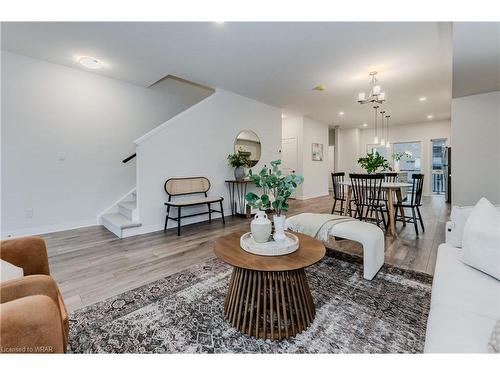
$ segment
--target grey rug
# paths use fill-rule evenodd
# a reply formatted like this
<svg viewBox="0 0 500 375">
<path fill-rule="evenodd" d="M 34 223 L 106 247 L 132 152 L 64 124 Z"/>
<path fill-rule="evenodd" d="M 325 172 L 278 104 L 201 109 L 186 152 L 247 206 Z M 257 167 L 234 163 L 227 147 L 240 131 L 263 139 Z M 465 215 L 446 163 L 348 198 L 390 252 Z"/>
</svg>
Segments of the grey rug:
<svg viewBox="0 0 500 375">
<path fill-rule="evenodd" d="M 357 259 L 340 255 L 329 250 L 327 256 L 319 263 L 310 267 L 306 271 L 317 309 L 316 319 L 307 330 L 288 340 L 276 341 L 257 339 L 241 334 L 227 323 L 223 315 L 223 303 L 229 279 L 231 268 L 218 260 L 214 259 L 163 279 L 77 311 L 70 316 L 69 351 L 75 353 L 418 353 L 423 351 L 426 326 L 430 302 L 432 280 L 430 276 L 385 265 L 373 281 L 362 279 L 362 266 Z"/>
</svg>

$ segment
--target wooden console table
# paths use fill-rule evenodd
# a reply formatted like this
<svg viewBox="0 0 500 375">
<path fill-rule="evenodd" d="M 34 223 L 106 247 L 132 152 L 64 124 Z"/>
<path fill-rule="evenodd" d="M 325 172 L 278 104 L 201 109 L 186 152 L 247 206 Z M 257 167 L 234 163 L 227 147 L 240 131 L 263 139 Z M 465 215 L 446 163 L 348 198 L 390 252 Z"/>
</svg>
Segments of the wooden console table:
<svg viewBox="0 0 500 375">
<path fill-rule="evenodd" d="M 315 316 L 315 306 L 309 287 L 304 269 L 322 259 L 326 251 L 323 243 L 303 234 L 293 233 L 299 237 L 300 245 L 298 250 L 291 254 L 280 256 L 260 256 L 249 253 L 240 248 L 240 238 L 244 231 L 238 231 L 215 240 L 214 252 L 218 258 L 234 267 L 224 305 L 225 318 L 237 329 L 244 333 L 258 338 L 269 339 L 283 339 L 291 337 L 304 330 L 311 324 Z"/>
<path fill-rule="evenodd" d="M 248 218 L 251 216 L 250 211 L 247 207 L 245 198 L 247 191 L 247 187 L 249 183 L 253 183 L 253 181 L 246 179 L 242 180 L 227 180 L 225 181 L 228 186 L 229 192 L 231 211 L 232 216 L 242 216 Z"/>
</svg>

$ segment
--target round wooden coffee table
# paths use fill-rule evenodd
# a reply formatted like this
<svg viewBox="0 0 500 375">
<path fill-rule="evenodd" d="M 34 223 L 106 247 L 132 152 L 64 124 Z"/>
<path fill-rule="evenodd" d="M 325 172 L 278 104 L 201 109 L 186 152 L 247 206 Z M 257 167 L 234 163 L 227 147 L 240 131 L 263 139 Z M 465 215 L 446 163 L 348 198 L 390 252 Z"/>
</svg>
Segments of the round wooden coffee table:
<svg viewBox="0 0 500 375">
<path fill-rule="evenodd" d="M 315 316 L 315 306 L 309 287 L 304 269 L 322 259 L 326 251 L 322 242 L 305 235 L 294 233 L 299 237 L 300 245 L 299 249 L 293 253 L 281 256 L 260 256 L 249 253 L 240 248 L 240 236 L 246 232 L 241 231 L 229 234 L 216 240 L 214 246 L 214 251 L 217 257 L 234 267 L 224 305 L 225 318 L 237 329 L 246 334 L 259 338 L 282 339 L 292 337 L 304 330 L 310 325 Z"/>
</svg>

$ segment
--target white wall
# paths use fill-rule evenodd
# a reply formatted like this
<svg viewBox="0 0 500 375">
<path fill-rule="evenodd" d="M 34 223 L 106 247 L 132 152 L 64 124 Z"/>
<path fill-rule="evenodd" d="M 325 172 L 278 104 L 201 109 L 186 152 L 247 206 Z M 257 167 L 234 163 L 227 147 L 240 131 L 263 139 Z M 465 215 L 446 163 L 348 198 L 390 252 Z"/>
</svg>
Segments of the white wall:
<svg viewBox="0 0 500 375">
<path fill-rule="evenodd" d="M 121 160 L 135 151 L 133 140 L 192 105 L 193 101 L 144 88 L 90 73 L 3 51 L 1 61 L 2 149 L 1 194 L 2 237 L 40 233 L 77 227 L 96 223 L 97 214 L 135 186 L 135 161 L 123 165 Z M 26 217 L 26 211 L 33 208 L 33 218 Z M 65 161 L 58 161 L 60 151 L 65 153 Z"/>
<path fill-rule="evenodd" d="M 326 124 L 304 117 L 303 134 L 303 168 L 304 182 L 302 190 L 302 199 L 307 199 L 321 196 L 328 195 L 328 182 L 330 177 L 329 158 L 328 154 L 329 150 L 329 128 Z M 323 161 L 312 161 L 312 143 L 318 143 L 323 145 Z"/>
<path fill-rule="evenodd" d="M 304 176 L 304 183 L 297 189 L 296 196 L 297 199 L 308 199 L 321 196 L 328 195 L 329 167 L 329 158 L 328 154 L 329 150 L 329 129 L 328 125 L 305 117 L 283 118 L 283 123 L 282 138 L 296 138 L 298 159 L 296 173 Z M 312 143 L 318 143 L 323 144 L 323 161 L 312 161 Z"/>
<path fill-rule="evenodd" d="M 346 176 L 350 173 L 360 172 L 357 161 L 360 156 L 361 149 L 360 140 L 360 130 L 356 128 L 352 129 L 344 129 L 338 128 L 336 134 L 335 146 L 336 150 L 336 164 L 337 172 L 345 172 Z"/>
<path fill-rule="evenodd" d="M 500 203 L 500 91 L 457 98 L 452 99 L 452 116 L 451 129 L 453 142 L 452 149 L 452 203 L 456 205 L 473 205 L 483 196 L 495 203 Z"/>
<path fill-rule="evenodd" d="M 447 145 L 450 145 L 451 131 L 451 124 L 449 120 L 447 121 L 437 121 L 414 124 L 390 126 L 390 140 L 391 144 L 401 142 L 421 142 L 421 171 L 425 174 L 424 181 L 424 186 L 423 195 L 430 195 L 432 192 L 432 180 L 431 175 L 432 163 L 431 156 L 432 148 L 431 139 L 447 138 Z M 360 131 L 360 143 L 361 147 L 360 152 L 366 155 L 367 145 L 373 143 L 373 139 L 374 133 L 373 129 L 364 129 Z M 388 155 L 392 155 L 392 148 Z M 387 159 L 392 163 L 392 158 Z"/>
<path fill-rule="evenodd" d="M 222 90 L 218 90 L 213 95 L 162 125 L 137 141 L 137 193 L 139 216 L 143 225 L 141 231 L 143 233 L 159 230 L 163 228 L 166 210 L 164 204 L 167 196 L 163 189 L 164 181 L 170 177 L 207 176 L 212 183 L 209 195 L 224 196 L 224 207 L 226 216 L 230 214 L 229 201 L 225 180 L 234 178 L 233 169 L 227 165 L 227 155 L 234 152 L 234 140 L 239 132 L 246 129 L 254 131 L 262 142 L 262 153 L 260 161 L 253 169 L 258 171 L 265 164 L 269 165 L 270 161 L 279 159 L 279 150 L 281 142 L 281 110 L 247 98 Z M 184 224 L 208 219 L 205 215 L 183 220 Z M 197 207 L 185 212 L 205 209 Z M 171 221 L 169 227 L 175 226 L 176 222 Z"/>
</svg>

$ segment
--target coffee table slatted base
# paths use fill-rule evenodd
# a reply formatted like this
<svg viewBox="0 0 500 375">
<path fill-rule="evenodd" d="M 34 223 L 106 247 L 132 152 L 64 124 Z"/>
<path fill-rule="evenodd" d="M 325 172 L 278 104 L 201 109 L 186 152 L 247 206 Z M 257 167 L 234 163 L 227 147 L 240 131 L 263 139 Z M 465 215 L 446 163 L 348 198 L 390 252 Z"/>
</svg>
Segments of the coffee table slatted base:
<svg viewBox="0 0 500 375">
<path fill-rule="evenodd" d="M 279 272 L 251 270 L 235 267 L 230 279 L 229 287 L 224 306 L 225 317 L 234 327 L 244 333 L 257 338 L 270 339 L 283 339 L 291 337 L 304 330 L 311 324 L 315 315 L 315 307 L 304 269 Z"/>
</svg>

